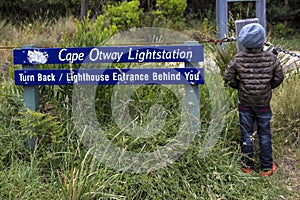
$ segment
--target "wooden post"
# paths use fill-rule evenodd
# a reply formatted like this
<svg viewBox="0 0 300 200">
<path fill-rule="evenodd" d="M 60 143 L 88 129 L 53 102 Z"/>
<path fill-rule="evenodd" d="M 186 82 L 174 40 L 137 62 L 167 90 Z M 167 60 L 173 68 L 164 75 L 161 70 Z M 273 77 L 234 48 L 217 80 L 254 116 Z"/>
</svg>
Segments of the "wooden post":
<svg viewBox="0 0 300 200">
<path fill-rule="evenodd" d="M 25 108 L 27 108 L 31 110 L 36 111 L 39 109 L 39 100 L 40 96 L 39 93 L 39 86 L 23 86 L 24 104 Z M 33 136 L 27 135 L 27 143 L 28 147 L 33 151 L 36 145 L 36 138 Z M 25 70 L 39 69 L 37 65 L 31 65 L 25 64 L 27 65 L 22 65 L 22 69 Z M 34 48 L 34 46 L 24 46 L 21 48 L 26 48 L 26 49 L 30 48 Z"/>
</svg>

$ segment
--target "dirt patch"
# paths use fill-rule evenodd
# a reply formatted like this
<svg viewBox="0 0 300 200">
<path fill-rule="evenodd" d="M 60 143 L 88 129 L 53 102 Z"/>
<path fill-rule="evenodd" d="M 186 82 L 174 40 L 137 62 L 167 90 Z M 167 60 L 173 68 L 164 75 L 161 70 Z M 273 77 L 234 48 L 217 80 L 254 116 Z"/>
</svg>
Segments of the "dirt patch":
<svg viewBox="0 0 300 200">
<path fill-rule="evenodd" d="M 300 199 L 300 156 L 299 145 L 297 148 L 296 144 L 293 148 L 288 147 L 283 153 L 280 162 L 278 163 L 280 168 L 281 174 L 285 180 L 287 184 L 286 186 L 287 188 L 291 193 L 292 198 L 286 198 L 289 199 Z"/>
</svg>

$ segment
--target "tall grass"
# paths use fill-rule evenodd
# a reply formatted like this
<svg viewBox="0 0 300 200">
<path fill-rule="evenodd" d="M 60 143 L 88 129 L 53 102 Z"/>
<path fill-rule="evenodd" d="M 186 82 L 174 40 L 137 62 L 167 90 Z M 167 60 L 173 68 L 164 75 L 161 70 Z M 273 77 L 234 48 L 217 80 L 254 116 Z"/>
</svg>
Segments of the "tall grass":
<svg viewBox="0 0 300 200">
<path fill-rule="evenodd" d="M 280 146 L 284 144 L 299 144 L 300 140 L 300 100 L 299 102 L 300 96 L 300 82 L 299 80 L 300 76 L 300 72 L 299 67 L 286 73 L 286 77 L 284 81 L 282 86 L 276 90 L 273 94 L 273 98 L 272 103 L 274 114 L 274 120 L 273 122 L 274 126 L 274 130 L 278 135 L 278 137 L 282 137 L 283 142 Z"/>
</svg>

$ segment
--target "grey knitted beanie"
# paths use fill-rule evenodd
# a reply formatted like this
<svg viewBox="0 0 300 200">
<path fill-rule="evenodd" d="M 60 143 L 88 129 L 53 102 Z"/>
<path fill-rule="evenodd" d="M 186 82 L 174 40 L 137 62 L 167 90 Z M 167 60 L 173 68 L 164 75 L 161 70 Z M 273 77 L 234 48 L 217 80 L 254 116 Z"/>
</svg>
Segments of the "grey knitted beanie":
<svg viewBox="0 0 300 200">
<path fill-rule="evenodd" d="M 258 48 L 262 46 L 265 41 L 265 36 L 266 34 L 264 28 L 258 23 L 252 23 L 246 25 L 241 29 L 239 34 L 238 36 L 238 40 L 243 47 L 249 49 L 254 48 Z"/>
</svg>

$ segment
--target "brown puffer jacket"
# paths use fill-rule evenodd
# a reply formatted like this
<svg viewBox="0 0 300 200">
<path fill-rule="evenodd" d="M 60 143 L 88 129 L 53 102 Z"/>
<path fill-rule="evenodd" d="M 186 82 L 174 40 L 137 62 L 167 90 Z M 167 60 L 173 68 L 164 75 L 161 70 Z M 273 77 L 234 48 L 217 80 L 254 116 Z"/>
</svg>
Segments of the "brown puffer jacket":
<svg viewBox="0 0 300 200">
<path fill-rule="evenodd" d="M 272 52 L 268 51 L 263 51 L 263 47 L 257 49 L 247 49 L 241 52 L 234 56 L 225 72 L 223 79 L 227 83 L 232 87 L 238 90 L 238 94 L 239 100 L 242 104 L 246 106 L 257 107 L 261 107 L 265 106 L 269 104 L 272 96 L 272 89 L 280 85 L 284 78 L 282 67 L 280 63 L 276 57 Z"/>
</svg>

